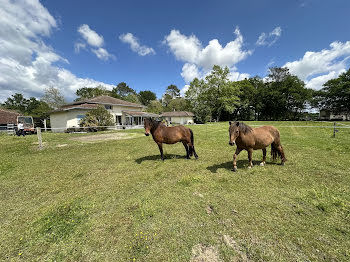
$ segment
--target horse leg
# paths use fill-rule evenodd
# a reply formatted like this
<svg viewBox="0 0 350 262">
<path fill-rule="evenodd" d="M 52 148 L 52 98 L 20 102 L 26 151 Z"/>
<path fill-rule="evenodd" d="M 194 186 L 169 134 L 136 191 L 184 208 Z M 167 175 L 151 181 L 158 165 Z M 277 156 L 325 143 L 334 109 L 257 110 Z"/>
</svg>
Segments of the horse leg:
<svg viewBox="0 0 350 262">
<path fill-rule="evenodd" d="M 282 145 L 280 144 L 277 149 L 279 151 L 281 159 L 281 165 L 284 165 L 287 159 L 286 160 Z"/>
<path fill-rule="evenodd" d="M 196 159 L 198 159 L 198 156 L 195 150 L 194 145 L 192 146 L 192 150 Z"/>
<path fill-rule="evenodd" d="M 189 159 L 190 159 L 190 151 L 189 147 L 185 141 L 182 142 L 185 148 L 186 152 L 186 158 Z"/>
<path fill-rule="evenodd" d="M 237 166 L 236 162 L 238 154 L 243 150 L 241 149 L 237 147 L 237 148 L 233 156 L 233 171 L 236 172 L 237 170 Z"/>
<path fill-rule="evenodd" d="M 266 163 L 266 152 L 267 152 L 266 148 L 264 148 L 262 149 L 263 153 L 263 159 L 261 163 L 260 162 L 260 166 L 264 166 Z"/>
<path fill-rule="evenodd" d="M 248 149 L 248 154 L 249 166 L 248 167 L 249 169 L 253 167 L 252 158 L 253 149 L 249 148 L 251 149 Z"/>
<path fill-rule="evenodd" d="M 163 151 L 162 144 L 163 143 L 157 143 L 160 151 L 161 156 L 161 160 L 164 161 Z"/>
</svg>

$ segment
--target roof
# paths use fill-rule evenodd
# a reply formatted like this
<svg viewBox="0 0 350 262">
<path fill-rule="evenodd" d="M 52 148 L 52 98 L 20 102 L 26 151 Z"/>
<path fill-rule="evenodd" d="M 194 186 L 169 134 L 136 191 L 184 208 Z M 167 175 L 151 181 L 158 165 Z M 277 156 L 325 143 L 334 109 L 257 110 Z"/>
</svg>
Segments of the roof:
<svg viewBox="0 0 350 262">
<path fill-rule="evenodd" d="M 147 112 L 135 111 L 131 111 L 123 110 L 122 112 L 126 114 L 127 115 L 136 116 L 151 117 L 159 117 L 159 115 L 157 114 Z"/>
<path fill-rule="evenodd" d="M 0 108 L 0 124 L 16 124 L 17 120 L 17 116 L 21 116 L 21 114 L 16 111 L 12 110 L 4 109 Z"/>
<path fill-rule="evenodd" d="M 125 106 L 138 107 L 143 108 L 144 106 L 140 104 L 130 102 L 119 99 L 113 97 L 107 96 L 99 96 L 94 98 L 73 102 L 73 103 L 62 106 L 63 107 L 69 106 L 72 105 L 82 104 L 86 103 L 90 104 L 94 104 L 113 105 L 121 105 Z"/>
<path fill-rule="evenodd" d="M 191 112 L 183 111 L 173 111 L 169 112 L 164 112 L 160 115 L 163 117 L 192 117 L 195 115 Z"/>
<path fill-rule="evenodd" d="M 126 101 L 108 96 L 99 96 L 92 98 L 74 102 L 69 104 L 64 105 L 61 107 L 57 109 L 50 112 L 51 113 L 61 112 L 70 110 L 75 109 L 85 109 L 89 110 L 94 109 L 98 107 L 98 105 L 118 105 L 128 107 L 137 107 L 141 109 L 145 107 L 142 105 Z"/>
<path fill-rule="evenodd" d="M 89 104 L 85 103 L 83 104 L 71 105 L 66 105 L 62 107 L 52 111 L 50 113 L 60 112 L 64 111 L 68 111 L 74 109 L 84 109 L 89 110 L 98 108 L 98 104 Z"/>
</svg>

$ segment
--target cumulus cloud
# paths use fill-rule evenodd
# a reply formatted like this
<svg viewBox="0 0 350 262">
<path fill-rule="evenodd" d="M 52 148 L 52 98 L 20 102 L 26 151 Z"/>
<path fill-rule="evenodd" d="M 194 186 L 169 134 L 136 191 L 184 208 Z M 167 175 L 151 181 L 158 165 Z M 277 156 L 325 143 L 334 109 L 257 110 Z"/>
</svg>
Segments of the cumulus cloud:
<svg viewBox="0 0 350 262">
<path fill-rule="evenodd" d="M 103 36 L 101 36 L 96 32 L 90 28 L 88 24 L 84 24 L 79 27 L 77 31 L 78 31 L 80 35 L 87 44 L 91 46 L 90 51 L 94 53 L 98 58 L 105 61 L 111 58 L 111 59 L 115 59 L 114 55 L 109 53 L 106 49 L 101 47 L 104 45 L 104 40 Z M 75 43 L 75 53 L 79 53 L 81 49 L 83 49 L 87 50 L 86 44 L 81 41 Z"/>
<path fill-rule="evenodd" d="M 346 70 L 347 66 L 347 61 L 350 56 L 350 40 L 344 43 L 340 42 L 335 42 L 331 43 L 329 49 L 324 49 L 318 52 L 307 51 L 302 58 L 296 61 L 291 62 L 287 62 L 283 67 L 288 67 L 291 73 L 296 75 L 306 83 L 306 86 L 315 89 L 320 89 L 324 83 L 330 79 L 335 78 L 340 74 Z"/>
<path fill-rule="evenodd" d="M 33 96 L 40 98 L 43 93 L 45 88 L 52 86 L 59 89 L 68 99 L 72 99 L 76 90 L 81 87 L 103 85 L 110 89 L 112 86 L 90 79 L 79 78 L 67 70 L 57 65 L 69 63 L 68 60 L 55 53 L 52 47 L 46 45 L 44 41 L 46 37 L 50 37 L 52 30 L 57 27 L 56 21 L 51 15 L 46 8 L 41 5 L 39 1 L 35 0 L 11 1 L 0 0 L 0 101 L 3 101 L 11 95 L 17 92 L 22 93 L 26 96 Z"/>
<path fill-rule="evenodd" d="M 135 52 L 141 56 L 152 55 L 150 54 L 155 54 L 155 53 L 154 49 L 146 46 L 139 43 L 139 39 L 135 37 L 132 33 L 127 33 L 119 36 L 119 38 L 121 41 L 130 45 L 131 50 Z"/>
<path fill-rule="evenodd" d="M 98 35 L 95 31 L 90 29 L 90 27 L 86 24 L 82 24 L 78 29 L 78 31 L 82 37 L 86 40 L 89 45 L 97 47 L 101 47 L 104 43 L 104 40 L 102 36 Z"/>
<path fill-rule="evenodd" d="M 282 33 L 282 31 L 281 27 L 276 27 L 274 30 L 269 33 L 264 33 L 266 32 L 261 33 L 256 43 L 256 45 L 261 46 L 267 45 L 268 46 L 272 46 L 280 37 Z"/>
<path fill-rule="evenodd" d="M 224 66 L 228 66 L 233 73 L 236 69 L 235 64 L 243 60 L 247 57 L 252 54 L 252 50 L 243 50 L 243 38 L 238 27 L 234 31 L 236 39 L 226 44 L 226 46 L 222 46 L 217 39 L 210 40 L 207 46 L 203 47 L 198 38 L 194 35 L 187 36 L 182 34 L 177 30 L 171 30 L 170 34 L 165 37 L 163 43 L 169 47 L 170 52 L 172 52 L 177 60 L 185 62 L 184 66 L 183 66 L 181 75 L 187 84 L 196 77 L 201 78 L 205 76 L 211 70 L 214 65 Z"/>
</svg>

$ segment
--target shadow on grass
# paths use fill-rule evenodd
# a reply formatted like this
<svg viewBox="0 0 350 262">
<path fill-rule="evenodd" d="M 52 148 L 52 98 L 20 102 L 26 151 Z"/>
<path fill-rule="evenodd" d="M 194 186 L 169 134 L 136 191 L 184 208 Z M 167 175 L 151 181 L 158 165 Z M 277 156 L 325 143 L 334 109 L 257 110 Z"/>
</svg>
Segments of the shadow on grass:
<svg viewBox="0 0 350 262">
<path fill-rule="evenodd" d="M 158 155 L 147 156 L 139 158 L 134 161 L 139 164 L 140 164 L 144 161 L 161 161 L 161 157 L 159 153 Z M 164 160 L 176 158 L 174 159 L 186 159 L 186 156 L 184 155 L 168 154 L 164 154 Z"/>
<path fill-rule="evenodd" d="M 220 169 L 225 169 L 229 171 L 233 171 L 233 161 L 229 161 L 227 162 L 206 167 L 208 168 L 206 169 L 210 171 L 213 173 L 217 173 L 217 170 Z M 248 167 L 248 160 L 237 160 L 237 168 L 240 169 L 247 169 Z M 261 161 L 254 161 L 253 159 L 253 166 L 258 166 L 259 168 Z M 273 162 L 267 162 L 266 165 L 275 165 L 279 163 Z"/>
</svg>

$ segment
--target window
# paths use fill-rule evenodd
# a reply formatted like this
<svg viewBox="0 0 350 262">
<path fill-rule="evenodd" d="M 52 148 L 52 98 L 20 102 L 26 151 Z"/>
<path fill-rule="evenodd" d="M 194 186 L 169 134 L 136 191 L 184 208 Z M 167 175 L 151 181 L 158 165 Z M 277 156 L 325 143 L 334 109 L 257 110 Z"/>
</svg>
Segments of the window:
<svg viewBox="0 0 350 262">
<path fill-rule="evenodd" d="M 85 115 L 81 114 L 83 115 L 77 115 L 76 117 L 78 121 L 79 121 L 85 117 Z"/>
<path fill-rule="evenodd" d="M 110 110 L 112 109 L 112 106 L 110 105 L 105 105 L 105 107 L 104 105 L 105 109 Z"/>
</svg>

